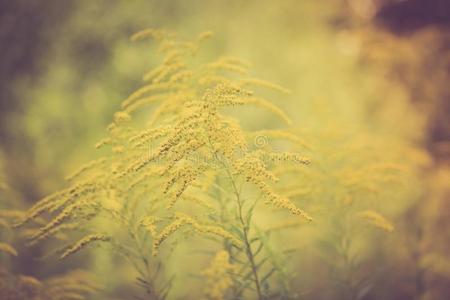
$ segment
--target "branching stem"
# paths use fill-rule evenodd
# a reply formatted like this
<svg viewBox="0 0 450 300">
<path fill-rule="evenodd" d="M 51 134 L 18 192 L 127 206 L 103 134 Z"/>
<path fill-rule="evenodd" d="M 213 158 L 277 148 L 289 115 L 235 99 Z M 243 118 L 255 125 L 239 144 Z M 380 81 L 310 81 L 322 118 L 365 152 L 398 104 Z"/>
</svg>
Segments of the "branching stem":
<svg viewBox="0 0 450 300">
<path fill-rule="evenodd" d="M 152 283 L 153 279 L 153 278 L 149 262 L 144 248 L 138 235 L 138 231 L 133 229 L 130 229 L 130 234 L 137 247 L 142 262 L 145 267 L 144 276 L 145 283 L 146 287 L 146 291 L 150 298 L 151 299 L 159 300 L 160 298 L 154 287 Z"/>
<path fill-rule="evenodd" d="M 232 184 L 238 206 L 238 215 L 240 223 L 242 227 L 244 245 L 246 254 L 251 266 L 253 278 L 257 294 L 259 300 L 263 300 L 263 296 L 261 290 L 260 282 L 255 261 L 253 253 L 249 239 L 250 223 L 247 223 L 244 219 L 242 211 L 243 211 L 243 204 L 240 195 L 240 193 L 232 176 L 228 168 L 225 168 L 228 175 Z"/>
</svg>

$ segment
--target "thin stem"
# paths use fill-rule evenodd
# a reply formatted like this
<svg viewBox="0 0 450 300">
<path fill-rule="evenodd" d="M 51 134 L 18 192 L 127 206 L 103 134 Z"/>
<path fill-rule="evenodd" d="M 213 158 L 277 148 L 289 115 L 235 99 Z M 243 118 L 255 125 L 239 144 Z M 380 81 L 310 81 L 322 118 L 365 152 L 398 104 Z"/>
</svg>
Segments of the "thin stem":
<svg viewBox="0 0 450 300">
<path fill-rule="evenodd" d="M 251 267 L 257 294 L 259 300 L 262 300 L 263 298 L 261 290 L 259 278 L 256 265 L 254 256 L 251 247 L 248 236 L 250 228 L 250 224 L 246 224 L 242 212 L 243 208 L 243 204 L 240 197 L 240 193 L 232 176 L 228 168 L 225 169 L 231 181 L 238 205 L 238 212 L 239 220 L 242 226 L 244 243 L 246 250 L 246 254 L 249 260 Z"/>
<path fill-rule="evenodd" d="M 251 224 L 245 224 L 244 220 L 242 216 L 242 206 L 240 202 L 239 203 L 239 218 L 243 227 L 244 239 L 244 241 L 246 248 L 247 255 L 249 259 L 251 266 L 255 284 L 258 296 L 258 299 L 262 299 L 262 295 L 258 275 L 254 258 L 250 243 L 248 237 L 249 225 Z"/>
<path fill-rule="evenodd" d="M 146 292 L 150 295 L 150 299 L 156 299 L 156 300 L 160 299 L 152 283 L 153 279 L 152 273 L 150 268 L 150 264 L 146 255 L 145 249 L 144 248 L 141 242 L 137 232 L 134 227 L 129 231 L 132 238 L 136 245 L 140 255 L 141 260 L 145 267 L 145 273 L 143 272 L 146 288 Z"/>
<path fill-rule="evenodd" d="M 243 204 L 240 197 L 240 192 L 236 185 L 236 183 L 227 165 L 217 156 L 217 152 L 215 152 L 211 142 L 208 137 L 209 146 L 210 146 L 216 160 L 220 162 L 223 165 L 232 185 L 234 193 L 235 194 L 238 206 L 238 212 L 239 220 L 241 224 L 243 232 L 243 238 L 247 257 L 249 260 L 251 266 L 252 272 L 257 294 L 259 300 L 263 299 L 258 275 L 255 261 L 254 257 L 249 240 L 248 235 L 250 228 L 250 224 L 246 224 L 242 214 Z"/>
</svg>

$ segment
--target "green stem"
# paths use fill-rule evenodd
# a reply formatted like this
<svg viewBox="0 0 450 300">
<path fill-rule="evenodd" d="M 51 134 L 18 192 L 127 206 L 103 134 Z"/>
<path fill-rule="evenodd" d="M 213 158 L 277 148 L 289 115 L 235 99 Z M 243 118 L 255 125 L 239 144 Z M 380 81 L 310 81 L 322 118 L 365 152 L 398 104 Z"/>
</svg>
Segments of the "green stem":
<svg viewBox="0 0 450 300">
<path fill-rule="evenodd" d="M 208 137 L 209 144 L 216 160 L 220 162 L 223 166 L 231 182 L 236 198 L 238 206 L 238 214 L 240 222 L 242 227 L 245 250 L 246 254 L 251 266 L 253 278 L 256 289 L 258 300 L 262 300 L 263 298 L 261 290 L 260 283 L 258 275 L 255 261 L 254 257 L 249 240 L 248 235 L 250 227 L 250 224 L 246 224 L 243 217 L 242 212 L 243 204 L 240 197 L 240 193 L 237 187 L 234 179 L 227 165 L 223 161 L 219 159 L 216 152 L 215 152 L 211 142 Z"/>
<path fill-rule="evenodd" d="M 135 229 L 136 228 L 134 228 L 129 231 L 132 238 L 136 245 L 140 255 L 141 260 L 145 267 L 145 273 L 143 274 L 145 278 L 144 278 L 146 286 L 146 291 L 150 298 L 151 299 L 159 300 L 160 298 L 156 292 L 156 291 L 152 283 L 153 279 L 152 273 L 151 271 L 149 262 L 144 248 Z"/>
<path fill-rule="evenodd" d="M 253 253 L 251 247 L 248 236 L 249 226 L 251 224 L 245 224 L 244 220 L 242 216 L 242 206 L 239 201 L 239 217 L 241 224 L 243 227 L 244 242 L 245 244 L 247 255 L 251 265 L 253 275 L 257 293 L 258 295 L 258 299 L 262 299 L 262 295 L 260 285 L 260 283 L 257 271 Z"/>
<path fill-rule="evenodd" d="M 243 208 L 243 204 L 241 200 L 239 191 L 233 178 L 228 168 L 225 169 L 231 181 L 238 205 L 238 214 L 240 223 L 242 227 L 244 244 L 246 252 L 247 257 L 249 260 L 252 271 L 254 282 L 259 300 L 262 300 L 263 298 L 260 285 L 260 282 L 256 266 L 255 260 L 248 237 L 250 228 L 250 224 L 246 224 L 245 220 L 244 220 L 242 212 Z"/>
</svg>

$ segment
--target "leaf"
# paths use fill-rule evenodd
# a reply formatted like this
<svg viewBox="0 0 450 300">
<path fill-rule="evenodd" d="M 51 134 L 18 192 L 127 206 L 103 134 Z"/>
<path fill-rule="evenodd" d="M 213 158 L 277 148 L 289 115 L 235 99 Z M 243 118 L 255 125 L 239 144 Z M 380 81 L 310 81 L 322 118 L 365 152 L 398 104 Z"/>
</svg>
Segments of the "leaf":
<svg viewBox="0 0 450 300">
<path fill-rule="evenodd" d="M 248 224 L 248 226 L 251 222 L 251 220 L 253 216 L 253 211 L 256 206 L 256 205 L 258 201 L 256 199 L 248 211 L 246 217 L 246 224 Z"/>
<path fill-rule="evenodd" d="M 253 252 L 253 255 L 256 256 L 260 253 L 264 246 L 264 245 L 262 241 L 259 241 L 260 243 L 256 251 Z"/>
<path fill-rule="evenodd" d="M 271 275 L 275 273 L 276 269 L 274 266 L 261 280 L 261 283 L 263 283 L 270 278 Z"/>
<path fill-rule="evenodd" d="M 244 240 L 244 235 L 240 228 L 234 225 L 231 225 L 231 230 L 229 231 L 233 232 L 238 235 L 241 240 Z"/>
<path fill-rule="evenodd" d="M 263 258 L 260 262 L 256 264 L 256 268 L 258 271 L 260 267 L 270 259 L 270 256 L 266 256 L 268 257 Z"/>
</svg>

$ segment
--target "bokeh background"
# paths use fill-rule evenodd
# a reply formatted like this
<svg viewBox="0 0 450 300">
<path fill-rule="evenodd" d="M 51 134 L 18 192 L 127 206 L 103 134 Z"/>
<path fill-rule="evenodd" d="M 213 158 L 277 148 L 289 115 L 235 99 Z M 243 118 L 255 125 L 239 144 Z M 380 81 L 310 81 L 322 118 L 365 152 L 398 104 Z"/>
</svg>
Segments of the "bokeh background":
<svg viewBox="0 0 450 300">
<path fill-rule="evenodd" d="M 445 299 L 450 296 L 450 168 L 450 91 L 448 87 L 450 60 L 450 2 L 443 0 L 344 0 L 321 1 L 309 0 L 251 1 L 73 0 L 57 1 L 1 0 L 0 5 L 0 157 L 3 182 L 0 201 L 2 208 L 25 208 L 44 196 L 64 186 L 64 177 L 82 163 L 96 156 L 95 143 L 105 135 L 105 129 L 123 99 L 140 85 L 142 74 L 161 60 L 151 46 L 131 43 L 128 38 L 134 32 L 149 27 L 172 29 L 182 36 L 192 37 L 205 30 L 214 31 L 214 38 L 207 42 L 199 54 L 203 60 L 226 54 L 250 61 L 253 75 L 286 86 L 292 93 L 273 100 L 291 116 L 298 132 L 310 146 L 314 163 L 310 172 L 296 179 L 306 191 L 295 196 L 298 204 L 306 207 L 323 222 L 313 228 L 296 229 L 287 233 L 305 253 L 292 264 L 297 276 L 294 284 L 299 297 L 307 299 L 349 299 L 347 287 L 355 285 L 353 299 Z M 35 259 L 46 251 L 46 246 L 28 248 L 21 239 L 10 233 L 2 233 L 5 239 L 12 239 L 21 253 L 18 258 L 1 257 L 1 262 L 11 273 L 46 278 L 81 266 L 99 274 L 106 287 L 102 295 L 92 299 L 126 299 L 130 288 L 121 286 L 120 262 L 104 254 L 95 252 L 62 262 Z M 335 203 L 342 199 L 381 211 L 393 222 L 395 229 L 392 233 L 366 232 L 362 225 L 345 223 L 346 209 Z M 356 270 L 348 271 L 332 248 L 343 239 L 343 230 L 347 239 L 364 241 L 355 246 L 361 257 Z M 279 127 L 271 116 L 261 111 L 244 110 L 240 113 L 244 128 Z M 181 274 L 176 281 L 173 297 L 197 299 L 199 281 Z M 170 264 L 175 273 L 185 274 L 203 264 L 202 260 L 180 255 Z M 377 172 L 377 164 L 391 164 L 395 170 Z M 354 177 L 360 185 L 349 193 L 349 181 Z M 354 279 L 340 273 L 351 273 Z M 278 243 L 287 239 L 281 235 Z"/>
</svg>

